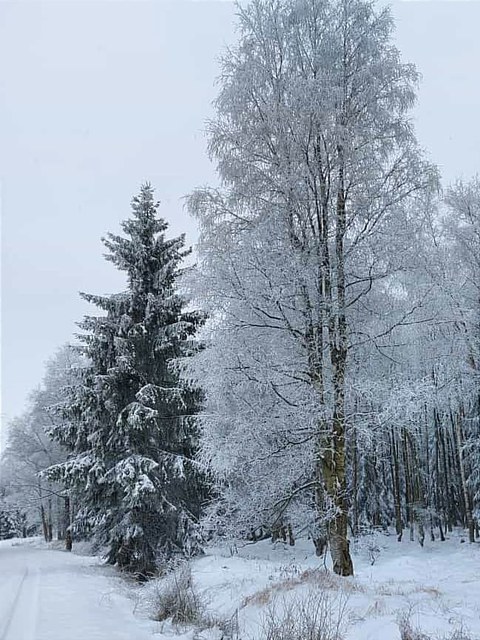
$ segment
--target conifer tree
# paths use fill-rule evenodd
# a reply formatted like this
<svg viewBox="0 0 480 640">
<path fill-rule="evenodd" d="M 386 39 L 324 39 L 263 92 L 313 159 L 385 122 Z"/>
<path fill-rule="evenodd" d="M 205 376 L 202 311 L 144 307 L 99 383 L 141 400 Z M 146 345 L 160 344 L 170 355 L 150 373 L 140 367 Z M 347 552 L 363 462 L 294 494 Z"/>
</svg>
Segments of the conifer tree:
<svg viewBox="0 0 480 640">
<path fill-rule="evenodd" d="M 23 517 L 19 510 L 5 503 L 0 498 L 0 540 L 10 539 L 22 535 L 22 523 Z"/>
<path fill-rule="evenodd" d="M 84 332 L 80 337 L 86 364 L 78 369 L 77 383 L 68 388 L 65 402 L 61 409 L 64 419 L 61 425 L 53 429 L 52 436 L 70 449 L 71 455 L 67 462 L 51 469 L 49 474 L 59 477 L 75 490 L 81 507 L 77 515 L 76 527 L 93 533 L 97 541 L 108 546 L 107 560 L 142 577 L 150 576 L 155 570 L 159 553 L 168 556 L 175 552 L 193 552 L 199 548 L 195 525 L 199 515 L 201 484 L 192 459 L 194 450 L 194 414 L 198 393 L 180 383 L 170 363 L 178 358 L 187 356 L 197 350 L 193 336 L 202 319 L 198 313 L 185 311 L 185 302 L 175 291 L 175 281 L 180 272 L 179 264 L 188 253 L 184 248 L 184 236 L 166 240 L 167 223 L 157 216 L 157 208 L 152 187 L 146 183 L 132 202 L 133 217 L 122 223 L 125 236 L 109 234 L 103 241 L 108 251 L 106 258 L 127 275 L 128 287 L 123 293 L 105 296 L 82 294 L 83 298 L 103 311 L 104 315 L 86 317 L 79 325 Z"/>
</svg>

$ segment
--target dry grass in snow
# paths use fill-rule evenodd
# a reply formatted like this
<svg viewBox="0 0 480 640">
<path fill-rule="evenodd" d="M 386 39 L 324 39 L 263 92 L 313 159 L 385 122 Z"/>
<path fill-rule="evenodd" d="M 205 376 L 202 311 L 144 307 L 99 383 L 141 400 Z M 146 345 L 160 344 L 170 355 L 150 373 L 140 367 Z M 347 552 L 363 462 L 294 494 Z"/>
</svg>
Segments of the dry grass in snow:
<svg viewBox="0 0 480 640">
<path fill-rule="evenodd" d="M 376 543 L 379 549 L 373 564 L 368 546 L 354 545 L 355 578 L 341 578 L 333 574 L 315 555 L 311 541 L 299 541 L 293 549 L 278 542 L 274 545 L 267 541 L 242 546 L 237 544 L 238 553 L 232 554 L 231 547 L 210 549 L 206 556 L 191 562 L 190 587 L 197 593 L 200 612 L 192 616 L 192 628 L 185 637 L 212 640 L 333 640 L 480 640 L 480 595 L 478 591 L 480 570 L 480 545 L 461 544 L 458 536 L 453 535 L 445 542 L 426 543 L 423 548 L 409 541 L 397 542 L 394 536 L 378 535 Z M 163 618 L 168 612 L 168 607 L 163 607 Z M 325 624 L 329 629 L 323 630 L 320 624 Z M 325 622 L 326 611 L 330 618 Z"/>
</svg>

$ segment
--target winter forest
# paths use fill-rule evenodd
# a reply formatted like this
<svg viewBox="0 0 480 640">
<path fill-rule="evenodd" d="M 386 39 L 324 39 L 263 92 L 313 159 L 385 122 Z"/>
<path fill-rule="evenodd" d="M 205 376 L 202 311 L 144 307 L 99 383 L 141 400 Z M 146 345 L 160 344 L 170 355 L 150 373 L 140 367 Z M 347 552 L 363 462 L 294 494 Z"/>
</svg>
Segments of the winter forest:
<svg viewBox="0 0 480 640">
<path fill-rule="evenodd" d="M 411 115 L 420 78 L 414 65 L 406 63 L 394 43 L 392 12 L 367 0 L 255 0 L 237 8 L 237 43 L 221 55 L 214 117 L 207 124 L 208 152 L 218 174 L 218 185 L 194 188 L 185 197 L 185 206 L 199 228 L 199 241 L 192 249 L 170 232 L 160 189 L 146 180 L 125 206 L 124 222 L 102 238 L 106 260 L 125 275 L 126 289 L 106 294 L 80 293 L 91 307 L 69 342 L 53 354 L 23 414 L 11 421 L 1 461 L 0 539 L 42 536 L 47 543 L 58 540 L 70 550 L 83 545 L 144 587 L 161 578 L 190 594 L 195 562 L 205 562 L 213 548 L 228 548 L 234 560 L 239 548 L 301 550 L 313 567 L 327 571 L 339 594 L 357 577 L 357 549 L 368 550 L 373 571 L 384 537 L 398 555 L 443 548 L 454 536 L 463 553 L 472 553 L 480 537 L 480 178 L 474 177 L 446 184 L 417 141 Z M 269 640 L 335 640 L 344 637 L 339 624 L 315 628 L 311 608 L 326 615 L 326 596 L 315 604 L 310 603 L 272 614 L 259 637 Z M 413 640 L 445 637 L 420 634 L 404 616 L 398 631 L 347 637 Z M 253 638 L 237 626 L 215 623 L 218 638 Z M 165 619 L 175 620 L 175 607 L 164 603 Z M 455 628 L 452 639 L 476 638 Z M 311 626 L 298 628 L 301 611 Z M 466 561 L 479 569 L 479 554 Z"/>
</svg>

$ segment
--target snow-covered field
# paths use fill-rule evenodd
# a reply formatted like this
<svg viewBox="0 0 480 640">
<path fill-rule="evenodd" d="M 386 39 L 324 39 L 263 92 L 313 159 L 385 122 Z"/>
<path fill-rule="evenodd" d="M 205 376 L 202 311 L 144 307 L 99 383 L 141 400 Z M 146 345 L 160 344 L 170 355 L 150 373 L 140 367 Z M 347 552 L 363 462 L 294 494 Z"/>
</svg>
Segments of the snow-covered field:
<svg viewBox="0 0 480 640">
<path fill-rule="evenodd" d="M 400 638 L 399 622 L 406 615 L 412 628 L 428 634 L 436 640 L 450 637 L 456 633 L 458 638 L 480 639 L 480 545 L 459 542 L 464 538 L 454 533 L 446 542 L 426 542 L 424 549 L 416 542 L 397 542 L 394 536 L 379 535 L 364 539 L 353 549 L 356 574 L 355 578 L 338 578 L 325 569 L 322 560 L 315 557 L 312 542 L 300 541 L 293 548 L 280 543 L 273 545 L 268 541 L 231 548 L 211 550 L 206 556 L 191 563 L 194 585 L 202 596 L 208 610 L 221 618 L 238 620 L 239 638 L 250 640 L 261 633 L 263 621 L 270 610 L 279 616 L 288 601 L 307 598 L 310 591 L 329 599 L 332 608 L 344 607 L 345 635 L 346 640 L 396 640 Z M 161 581 L 159 585 L 147 587 L 152 592 L 161 588 Z M 171 630 L 167 623 L 164 627 L 164 634 Z M 205 631 L 201 636 L 210 637 L 211 632 Z"/>
<path fill-rule="evenodd" d="M 338 578 L 330 573 L 313 553 L 312 542 L 299 541 L 295 547 L 265 542 L 212 549 L 203 557 L 191 562 L 194 589 L 200 596 L 203 608 L 214 619 L 234 621 L 240 640 L 252 640 L 261 634 L 263 621 L 272 610 L 279 618 L 289 602 L 307 598 L 310 592 L 324 598 L 333 609 L 344 607 L 345 636 L 346 640 L 396 640 L 400 639 L 399 620 L 407 613 L 412 627 L 420 630 L 436 640 L 450 637 L 461 629 L 465 638 L 480 640 L 480 545 L 462 544 L 460 535 L 452 534 L 446 542 L 426 543 L 424 548 L 407 540 L 397 544 L 394 536 L 377 535 L 374 540 L 365 538 L 353 549 L 356 574 L 354 578 Z M 147 618 L 155 609 L 155 602 L 164 585 L 165 579 L 152 582 L 145 586 L 135 586 L 123 580 L 114 570 L 100 565 L 99 559 L 53 550 L 37 540 L 21 541 L 0 542 L 0 640 L 143 640 L 154 637 L 169 637 L 218 639 L 222 636 L 216 628 L 203 630 L 175 627 L 168 622 L 158 623 Z"/>
</svg>

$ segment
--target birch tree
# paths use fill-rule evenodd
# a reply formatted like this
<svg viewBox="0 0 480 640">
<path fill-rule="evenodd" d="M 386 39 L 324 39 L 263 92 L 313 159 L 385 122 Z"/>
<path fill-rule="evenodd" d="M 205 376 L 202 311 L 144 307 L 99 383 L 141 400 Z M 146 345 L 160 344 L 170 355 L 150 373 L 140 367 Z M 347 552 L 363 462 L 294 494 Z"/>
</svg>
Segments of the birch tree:
<svg viewBox="0 0 480 640">
<path fill-rule="evenodd" d="M 200 225 L 198 295 L 215 319 L 210 324 L 210 351 L 200 357 L 217 363 L 219 378 L 228 369 L 225 385 L 212 374 L 204 379 L 208 410 L 204 418 L 204 454 L 223 476 L 227 494 L 238 475 L 230 464 L 236 457 L 214 455 L 211 434 L 222 432 L 240 443 L 258 428 L 259 409 L 270 405 L 258 395 L 249 419 L 238 420 L 237 405 L 248 406 L 240 386 L 233 389 L 233 378 L 262 389 L 282 416 L 272 409 L 264 418 L 274 442 L 269 451 L 297 443 L 306 453 L 289 482 L 284 483 L 284 504 L 303 489 L 314 489 L 317 519 L 325 519 L 335 573 L 353 574 L 347 535 L 349 500 L 347 493 L 346 442 L 357 356 L 364 341 L 373 343 L 371 302 L 378 298 L 394 301 L 378 334 L 385 334 L 406 322 L 405 308 L 398 314 L 396 278 L 413 259 L 421 196 L 436 183 L 436 173 L 420 154 L 408 115 L 415 99 L 416 71 L 412 65 L 402 63 L 392 40 L 392 19 L 388 9 L 378 11 L 365 0 L 256 0 L 239 12 L 240 42 L 224 56 L 215 118 L 209 128 L 209 149 L 221 179 L 221 189 L 195 192 L 188 202 Z M 276 442 L 289 419 L 288 442 Z M 237 404 L 221 401 L 222 387 L 226 398 L 237 397 Z M 226 367 L 221 367 L 221 354 L 226 344 Z"/>
</svg>

